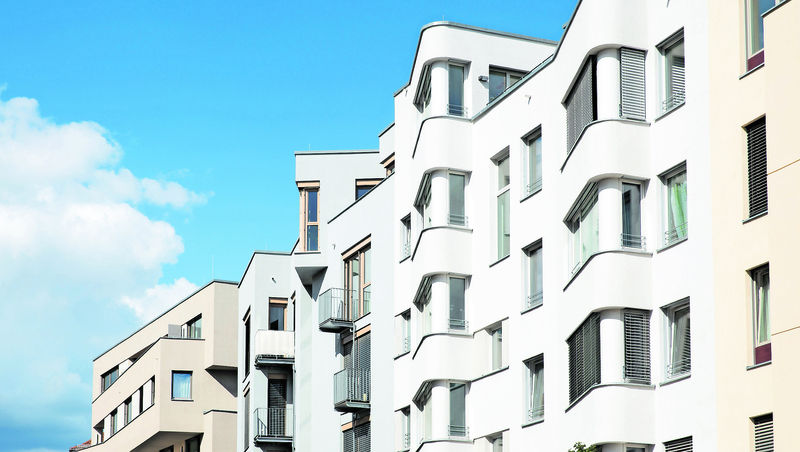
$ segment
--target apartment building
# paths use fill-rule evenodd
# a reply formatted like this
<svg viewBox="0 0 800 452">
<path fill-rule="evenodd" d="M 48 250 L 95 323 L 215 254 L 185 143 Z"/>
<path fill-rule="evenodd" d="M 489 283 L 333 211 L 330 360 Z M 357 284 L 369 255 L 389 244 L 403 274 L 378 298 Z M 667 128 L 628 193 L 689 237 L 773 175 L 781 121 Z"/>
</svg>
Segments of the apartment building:
<svg viewBox="0 0 800 452">
<path fill-rule="evenodd" d="M 237 283 L 216 280 L 209 283 L 95 359 L 93 365 L 93 389 L 91 442 L 78 447 L 95 451 L 189 452 L 234 450 L 237 412 L 236 398 L 237 358 Z"/>
</svg>

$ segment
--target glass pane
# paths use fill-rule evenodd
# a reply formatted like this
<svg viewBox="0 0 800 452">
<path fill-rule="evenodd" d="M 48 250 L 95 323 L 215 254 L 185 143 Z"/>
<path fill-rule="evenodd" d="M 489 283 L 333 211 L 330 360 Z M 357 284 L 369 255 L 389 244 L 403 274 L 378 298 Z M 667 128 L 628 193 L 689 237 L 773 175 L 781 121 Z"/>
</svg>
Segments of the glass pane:
<svg viewBox="0 0 800 452">
<path fill-rule="evenodd" d="M 510 74 L 509 75 L 509 81 L 508 86 L 510 87 L 517 83 L 517 82 L 521 80 L 521 76 Z"/>
<path fill-rule="evenodd" d="M 686 234 L 686 229 L 685 225 L 688 221 L 687 210 L 687 186 L 686 171 L 668 179 L 668 191 L 667 195 L 668 199 L 668 223 L 667 227 L 669 231 L 675 231 L 675 238 L 683 238 Z"/>
<path fill-rule="evenodd" d="M 271 304 L 269 310 L 269 329 L 271 330 L 284 331 L 285 329 L 284 318 L 285 320 L 285 306 L 279 305 Z"/>
<path fill-rule="evenodd" d="M 449 66 L 449 96 L 450 114 L 457 115 L 461 115 L 463 112 L 463 95 L 464 73 L 464 68 L 459 66 Z"/>
<path fill-rule="evenodd" d="M 317 217 L 318 209 L 317 201 L 318 201 L 318 191 L 307 191 L 307 221 L 312 223 L 318 221 Z"/>
<path fill-rule="evenodd" d="M 318 251 L 318 225 L 308 225 L 306 232 L 306 251 Z"/>
<path fill-rule="evenodd" d="M 599 223 L 597 203 L 597 199 L 595 194 L 595 198 L 591 202 L 583 211 L 581 219 L 580 231 L 581 237 L 581 258 L 584 263 L 588 258 L 599 250 Z"/>
<path fill-rule="evenodd" d="M 509 185 L 510 181 L 509 164 L 509 160 L 507 156 L 502 159 L 498 160 L 497 164 L 498 172 L 498 189 L 501 189 Z"/>
<path fill-rule="evenodd" d="M 497 214 L 498 216 L 497 222 L 498 243 L 497 247 L 498 255 L 498 259 L 502 258 L 510 254 L 510 191 L 507 191 L 498 196 Z"/>
<path fill-rule="evenodd" d="M 202 323 L 202 318 L 201 318 L 199 319 L 198 319 L 190 325 L 190 329 L 189 334 L 190 338 L 196 339 L 200 339 L 201 337 Z"/>
<path fill-rule="evenodd" d="M 757 340 L 759 344 L 769 342 L 771 337 L 769 301 L 769 275 L 768 271 L 763 271 L 758 273 L 757 278 L 757 290 L 756 294 L 757 298 Z"/>
<path fill-rule="evenodd" d="M 529 260 L 530 262 L 530 292 L 529 294 L 532 298 L 531 302 L 538 302 L 541 298 L 543 284 L 542 263 L 542 250 L 539 248 L 531 253 Z"/>
<path fill-rule="evenodd" d="M 363 283 L 365 286 L 371 284 L 371 248 L 368 248 L 364 253 L 364 276 Z"/>
<path fill-rule="evenodd" d="M 465 210 L 465 196 L 464 192 L 465 176 L 460 174 L 449 174 L 449 212 L 448 223 L 452 225 L 457 225 L 462 226 L 466 225 Z"/>
<path fill-rule="evenodd" d="M 358 199 L 365 195 L 372 187 L 368 187 L 360 186 L 356 188 L 356 199 Z"/>
<path fill-rule="evenodd" d="M 172 398 L 181 399 L 187 399 L 191 398 L 191 373 L 181 372 L 173 372 L 172 379 Z"/>
<path fill-rule="evenodd" d="M 494 71 L 490 71 L 489 78 L 489 97 L 490 101 L 498 96 L 503 93 L 506 88 L 506 74 L 501 72 Z"/>
<path fill-rule="evenodd" d="M 492 363 L 493 369 L 498 369 L 502 367 L 502 328 L 499 328 L 492 333 Z"/>
<path fill-rule="evenodd" d="M 683 102 L 685 97 L 684 93 L 685 89 L 685 74 L 684 43 L 682 39 L 666 49 L 666 88 L 665 92 L 666 96 L 669 101 L 667 107 L 671 108 Z"/>
<path fill-rule="evenodd" d="M 749 41 L 749 50 L 751 55 L 764 48 L 763 19 L 761 15 L 771 8 L 775 6 L 775 0 L 750 0 L 748 13 L 749 19 L 748 27 Z"/>
<path fill-rule="evenodd" d="M 451 322 L 454 320 L 463 322 L 465 319 L 464 307 L 465 301 L 465 279 L 457 278 L 450 278 L 449 282 L 450 284 L 450 302 L 449 313 Z"/>
<path fill-rule="evenodd" d="M 541 137 L 537 137 L 529 146 L 529 169 L 528 173 L 529 177 L 529 182 L 528 192 L 531 192 L 537 189 L 541 186 L 542 170 L 541 166 L 542 156 L 542 148 Z"/>
<path fill-rule="evenodd" d="M 465 405 L 465 384 L 451 384 L 450 389 L 450 425 L 463 427 L 466 426 Z"/>
<path fill-rule="evenodd" d="M 623 246 L 637 246 L 638 240 L 641 235 L 640 189 L 638 184 L 628 184 L 622 183 L 622 204 Z"/>
</svg>

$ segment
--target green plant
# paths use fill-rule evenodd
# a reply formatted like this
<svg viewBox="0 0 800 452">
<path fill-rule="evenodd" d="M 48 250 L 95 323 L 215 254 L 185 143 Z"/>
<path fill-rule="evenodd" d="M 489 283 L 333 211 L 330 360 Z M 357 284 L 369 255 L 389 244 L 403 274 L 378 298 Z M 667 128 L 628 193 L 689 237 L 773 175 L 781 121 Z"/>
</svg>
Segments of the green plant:
<svg viewBox="0 0 800 452">
<path fill-rule="evenodd" d="M 574 445 L 568 452 L 597 452 L 597 450 L 595 446 L 594 445 L 588 446 L 580 442 L 576 442 Z"/>
</svg>

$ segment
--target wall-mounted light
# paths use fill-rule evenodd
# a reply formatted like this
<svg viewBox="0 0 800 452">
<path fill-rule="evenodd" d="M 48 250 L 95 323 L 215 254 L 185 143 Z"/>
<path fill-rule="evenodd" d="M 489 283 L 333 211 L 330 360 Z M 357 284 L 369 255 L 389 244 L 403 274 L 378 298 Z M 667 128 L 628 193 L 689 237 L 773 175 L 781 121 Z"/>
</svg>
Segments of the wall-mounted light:
<svg viewBox="0 0 800 452">
<path fill-rule="evenodd" d="M 478 78 L 479 81 L 482 82 L 487 82 L 488 80 L 488 76 L 484 75 L 480 75 Z"/>
</svg>

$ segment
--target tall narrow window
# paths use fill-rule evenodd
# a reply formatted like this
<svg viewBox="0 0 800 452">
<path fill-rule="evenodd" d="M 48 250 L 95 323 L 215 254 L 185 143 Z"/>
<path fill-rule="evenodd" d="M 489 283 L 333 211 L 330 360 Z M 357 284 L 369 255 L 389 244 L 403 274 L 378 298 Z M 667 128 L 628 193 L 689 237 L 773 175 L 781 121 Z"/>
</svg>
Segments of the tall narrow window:
<svg viewBox="0 0 800 452">
<path fill-rule="evenodd" d="M 450 64 L 448 68 L 449 75 L 448 80 L 449 89 L 448 96 L 448 106 L 447 110 L 449 115 L 460 116 L 467 116 L 467 109 L 464 103 L 464 83 L 465 67 Z"/>
<path fill-rule="evenodd" d="M 770 266 L 766 265 L 752 271 L 751 272 L 753 282 L 752 293 L 753 298 L 754 342 L 754 364 L 759 364 L 771 361 L 771 333 L 770 310 L 770 290 L 769 267 Z"/>
<path fill-rule="evenodd" d="M 665 184 L 665 222 L 664 245 L 667 246 L 677 242 L 688 236 L 687 173 L 685 163 L 677 168 L 661 176 Z"/>
<path fill-rule="evenodd" d="M 344 255 L 344 265 L 346 297 L 349 308 L 350 318 L 355 320 L 370 312 L 371 292 L 371 248 L 368 243 L 366 246 Z"/>
<path fill-rule="evenodd" d="M 110 421 L 111 435 L 113 435 L 117 433 L 121 427 L 120 423 L 119 414 L 118 410 L 113 410 L 110 416 Z"/>
<path fill-rule="evenodd" d="M 401 315 L 401 332 L 402 336 L 401 353 L 405 353 L 410 351 L 411 329 L 410 315 L 411 316 L 410 309 Z"/>
<path fill-rule="evenodd" d="M 636 310 L 625 310 L 623 314 L 625 342 L 624 347 L 625 362 L 624 367 L 624 375 L 625 381 L 629 382 L 645 384 L 650 384 L 650 343 L 649 312 Z"/>
<path fill-rule="evenodd" d="M 527 280 L 527 284 L 524 309 L 531 308 L 543 304 L 543 258 L 541 241 L 536 242 L 525 250 L 528 270 Z"/>
<path fill-rule="evenodd" d="M 565 103 L 566 110 L 567 144 L 567 154 L 571 152 L 581 134 L 586 126 L 597 118 L 596 94 L 595 79 L 595 57 L 591 55 L 584 65 L 577 79 L 573 85 Z"/>
<path fill-rule="evenodd" d="M 449 282 L 449 323 L 448 327 L 449 331 L 468 331 L 465 315 L 465 297 L 466 281 L 464 278 L 450 277 Z"/>
<path fill-rule="evenodd" d="M 645 52 L 641 50 L 632 49 L 631 48 L 620 48 L 620 82 L 621 86 L 620 93 L 620 117 L 637 120 L 645 120 Z"/>
<path fill-rule="evenodd" d="M 124 402 L 125 411 L 124 422 L 126 426 L 129 423 L 133 420 L 133 405 L 132 400 L 133 399 L 129 398 Z"/>
<path fill-rule="evenodd" d="M 525 362 L 526 372 L 526 422 L 532 422 L 544 417 L 544 371 L 543 356 L 541 355 Z"/>
<path fill-rule="evenodd" d="M 192 396 L 192 372 L 184 371 L 172 371 L 172 400 L 191 400 Z"/>
<path fill-rule="evenodd" d="M 450 383 L 449 391 L 450 406 L 448 436 L 462 438 L 468 437 L 468 433 L 466 423 L 466 415 L 465 411 L 466 407 L 466 386 L 462 383 Z"/>
<path fill-rule="evenodd" d="M 747 127 L 748 177 L 749 213 L 749 217 L 753 217 L 768 211 L 767 168 L 767 146 L 766 119 L 762 118 Z"/>
<path fill-rule="evenodd" d="M 454 173 L 448 173 L 449 185 L 449 201 L 448 224 L 458 226 L 468 226 L 467 218 L 465 210 L 465 184 L 466 178 L 464 174 Z"/>
<path fill-rule="evenodd" d="M 244 323 L 244 338 L 243 342 L 244 350 L 244 374 L 246 378 L 250 372 L 250 344 L 251 346 L 250 339 L 251 335 L 250 324 L 250 313 L 248 312 L 245 318 Z"/>
<path fill-rule="evenodd" d="M 570 259 L 571 272 L 575 273 L 588 258 L 599 251 L 599 219 L 597 203 L 598 199 L 596 184 L 590 184 L 582 193 L 568 215 L 567 225 L 572 235 Z"/>
<path fill-rule="evenodd" d="M 188 338 L 195 339 L 202 339 L 202 316 L 199 316 L 187 323 L 187 328 Z"/>
<path fill-rule="evenodd" d="M 432 222 L 430 213 L 431 195 L 431 181 L 432 173 L 427 173 L 423 175 L 423 179 L 416 197 L 414 204 L 417 210 L 420 214 L 422 223 L 421 228 L 422 229 L 432 226 Z"/>
<path fill-rule="evenodd" d="M 747 71 L 751 70 L 764 62 L 764 43 L 763 14 L 778 3 L 776 0 L 747 0 L 745 9 L 746 21 L 747 45 Z"/>
<path fill-rule="evenodd" d="M 414 103 L 420 113 L 426 112 L 429 106 L 431 97 L 431 65 L 427 65 L 422 68 L 419 80 L 420 80 L 415 94 Z"/>
<path fill-rule="evenodd" d="M 300 208 L 301 216 L 301 242 L 301 251 L 319 251 L 319 245 L 318 241 L 319 235 L 319 183 L 300 183 L 300 198 L 301 204 Z"/>
<path fill-rule="evenodd" d="M 268 415 L 269 422 L 268 427 L 268 435 L 273 437 L 284 436 L 288 436 L 286 425 L 287 421 L 287 415 L 286 411 L 287 403 L 287 380 L 277 378 L 273 375 L 268 381 L 267 393 Z"/>
<path fill-rule="evenodd" d="M 288 300 L 284 299 L 270 298 L 269 303 L 269 330 L 286 331 L 286 321 Z"/>
<path fill-rule="evenodd" d="M 601 383 L 600 338 L 600 315 L 595 312 L 589 316 L 567 340 L 569 357 L 569 401 L 572 403 L 594 386 Z"/>
<path fill-rule="evenodd" d="M 249 448 L 250 438 L 250 395 L 249 390 L 243 395 L 244 403 L 244 436 L 243 441 L 245 451 Z M 256 431 L 261 434 L 260 428 Z M 260 418 L 256 423 L 261 423 Z"/>
<path fill-rule="evenodd" d="M 627 248 L 645 249 L 644 237 L 642 237 L 641 218 L 641 186 L 638 184 L 622 183 L 622 238 L 621 236 L 622 247 Z"/>
<path fill-rule="evenodd" d="M 752 418 L 752 420 L 754 427 L 754 448 L 755 452 L 774 452 L 773 413 L 765 415 Z"/>
<path fill-rule="evenodd" d="M 497 173 L 497 202 L 496 206 L 497 222 L 497 259 L 503 258 L 509 255 L 510 251 L 510 179 L 509 156 L 507 154 L 496 161 Z"/>
<path fill-rule="evenodd" d="M 410 215 L 408 215 L 401 220 L 402 246 L 402 258 L 410 257 L 411 252 L 411 222 Z"/>
<path fill-rule="evenodd" d="M 524 155 L 525 165 L 523 187 L 523 196 L 527 196 L 538 192 L 542 187 L 542 141 L 541 128 L 537 127 L 535 130 L 522 139 L 525 145 Z"/>
<path fill-rule="evenodd" d="M 678 303 L 665 309 L 668 321 L 668 328 L 666 340 L 667 347 L 667 363 L 666 367 L 668 379 L 691 373 L 691 339 L 690 308 L 688 300 Z"/>
<path fill-rule="evenodd" d="M 492 370 L 497 370 L 503 368 L 503 356 L 502 333 L 502 327 L 496 329 L 491 332 L 491 341 L 492 347 L 491 351 L 492 361 Z"/>
<path fill-rule="evenodd" d="M 681 105 L 685 102 L 685 67 L 683 30 L 671 37 L 659 46 L 659 50 L 662 56 L 662 67 L 663 65 L 662 99 L 661 112 L 666 112 Z"/>
</svg>

